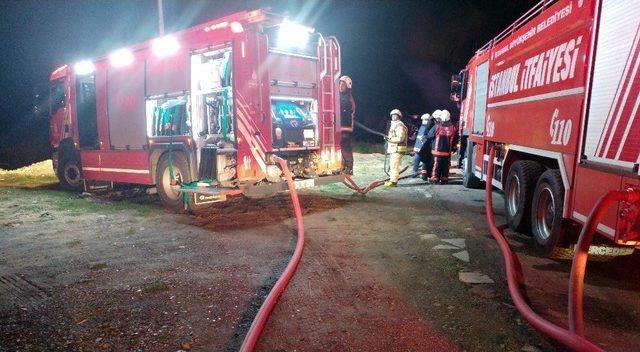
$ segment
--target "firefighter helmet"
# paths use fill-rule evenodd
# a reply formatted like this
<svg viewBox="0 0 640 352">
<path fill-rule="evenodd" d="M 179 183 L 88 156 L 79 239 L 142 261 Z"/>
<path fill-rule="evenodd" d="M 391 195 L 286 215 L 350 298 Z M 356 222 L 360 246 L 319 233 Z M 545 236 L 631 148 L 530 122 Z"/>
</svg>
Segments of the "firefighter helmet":
<svg viewBox="0 0 640 352">
<path fill-rule="evenodd" d="M 345 75 L 344 75 L 339 78 L 339 81 L 344 82 L 349 90 L 350 89 L 352 88 L 352 80 L 349 76 Z"/>
<path fill-rule="evenodd" d="M 402 117 L 402 114 L 400 110 L 398 109 L 393 109 L 390 113 L 391 118 L 394 115 L 398 115 L 398 117 Z"/>
<path fill-rule="evenodd" d="M 448 110 L 442 110 L 439 115 L 440 118 L 442 122 L 449 121 L 450 119 L 450 114 Z"/>
</svg>

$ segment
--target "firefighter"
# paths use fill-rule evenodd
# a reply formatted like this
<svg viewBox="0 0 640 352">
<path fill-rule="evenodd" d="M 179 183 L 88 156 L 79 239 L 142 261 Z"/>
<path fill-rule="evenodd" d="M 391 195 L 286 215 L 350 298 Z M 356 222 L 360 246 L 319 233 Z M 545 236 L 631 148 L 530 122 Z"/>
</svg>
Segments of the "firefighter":
<svg viewBox="0 0 640 352">
<path fill-rule="evenodd" d="M 422 123 L 417 133 L 414 149 L 413 165 L 414 177 L 418 177 L 422 174 L 427 174 L 430 169 L 428 166 L 428 160 L 430 156 L 430 151 L 431 147 L 426 143 L 427 139 L 427 135 L 434 123 L 430 114 L 426 113 L 421 116 Z"/>
<path fill-rule="evenodd" d="M 345 75 L 339 78 L 340 103 L 341 109 L 340 115 L 341 131 L 341 151 L 343 163 L 343 172 L 349 175 L 353 175 L 353 155 L 351 141 L 351 135 L 354 129 L 356 105 L 351 91 L 352 87 L 352 79 L 348 76 Z"/>
<path fill-rule="evenodd" d="M 402 114 L 399 109 L 394 109 L 390 112 L 391 122 L 389 132 L 386 138 L 387 142 L 387 152 L 390 156 L 390 179 L 384 185 L 388 187 L 396 187 L 399 179 L 401 163 L 402 158 L 407 149 L 407 128 L 401 120 Z"/>
<path fill-rule="evenodd" d="M 451 123 L 450 118 L 450 113 L 446 110 L 441 110 L 436 117 L 441 122 L 435 125 L 430 131 L 428 137 L 433 139 L 432 146 L 433 164 L 430 182 L 446 184 L 448 181 L 451 154 L 455 146 L 456 140 L 456 126 Z"/>
</svg>

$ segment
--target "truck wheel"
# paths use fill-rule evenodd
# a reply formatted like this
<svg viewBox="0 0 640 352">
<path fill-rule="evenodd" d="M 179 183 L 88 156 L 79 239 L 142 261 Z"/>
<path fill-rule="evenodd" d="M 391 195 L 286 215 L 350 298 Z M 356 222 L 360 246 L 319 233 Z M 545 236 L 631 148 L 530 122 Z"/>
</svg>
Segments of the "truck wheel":
<svg viewBox="0 0 640 352">
<path fill-rule="evenodd" d="M 562 216 L 564 201 L 564 187 L 560 172 L 556 169 L 544 171 L 537 184 L 534 192 L 531 213 L 532 230 L 535 246 L 541 254 L 557 258 L 561 251 L 563 235 L 563 221 Z"/>
<path fill-rule="evenodd" d="M 62 154 L 58 165 L 57 175 L 60 185 L 63 189 L 75 191 L 81 191 L 83 188 L 83 184 L 81 166 L 77 153 L 65 153 L 67 154 Z"/>
<path fill-rule="evenodd" d="M 155 176 L 157 192 L 164 207 L 174 212 L 181 212 L 185 210 L 184 195 L 179 189 L 179 184 L 192 182 L 187 160 L 185 156 L 179 152 L 172 152 L 172 163 L 174 178 L 178 183 L 178 185 L 171 185 L 170 167 L 168 154 L 163 155 L 160 160 L 157 167 Z M 186 201 L 193 204 L 193 195 L 189 194 Z"/>
<path fill-rule="evenodd" d="M 469 188 L 474 189 L 481 188 L 482 182 L 479 178 L 475 176 L 474 172 L 474 145 L 471 141 L 467 141 L 466 145 L 466 149 L 465 156 L 461 163 L 460 167 L 463 174 L 462 183 L 465 188 Z"/>
<path fill-rule="evenodd" d="M 541 174 L 544 172 L 544 167 L 540 164 L 536 162 L 527 160 L 522 160 L 514 163 L 510 169 L 505 183 L 504 194 L 506 219 L 509 226 L 512 230 L 529 235 L 531 228 L 531 223 L 530 219 L 532 199 L 536 183 Z"/>
</svg>

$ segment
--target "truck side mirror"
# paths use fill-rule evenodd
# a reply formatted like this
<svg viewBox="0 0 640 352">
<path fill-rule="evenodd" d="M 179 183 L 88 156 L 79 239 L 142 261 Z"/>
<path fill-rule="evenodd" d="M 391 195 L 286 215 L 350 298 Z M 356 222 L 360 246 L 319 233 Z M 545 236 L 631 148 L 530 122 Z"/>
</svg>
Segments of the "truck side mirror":
<svg viewBox="0 0 640 352">
<path fill-rule="evenodd" d="M 467 70 L 462 70 L 459 74 L 453 75 L 451 81 L 450 100 L 454 102 L 459 102 L 466 98 L 466 88 L 468 72 Z"/>
<path fill-rule="evenodd" d="M 454 102 L 458 102 L 462 99 L 461 92 L 461 86 L 462 88 L 461 79 L 461 75 L 457 74 L 452 76 L 451 80 L 450 95 L 450 100 Z"/>
</svg>

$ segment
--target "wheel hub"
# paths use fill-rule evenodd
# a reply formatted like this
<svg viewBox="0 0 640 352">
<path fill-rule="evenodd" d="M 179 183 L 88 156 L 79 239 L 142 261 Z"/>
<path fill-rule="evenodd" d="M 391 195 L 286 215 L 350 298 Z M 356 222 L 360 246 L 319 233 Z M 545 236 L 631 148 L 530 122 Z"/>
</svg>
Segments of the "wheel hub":
<svg viewBox="0 0 640 352">
<path fill-rule="evenodd" d="M 536 214 L 535 223 L 538 230 L 537 232 L 542 240 L 547 240 L 551 235 L 555 220 L 555 200 L 552 192 L 548 186 L 543 188 L 540 194 L 538 202 L 536 206 Z"/>
<path fill-rule="evenodd" d="M 163 171 L 162 183 L 162 187 L 164 191 L 168 198 L 175 200 L 179 198 L 182 193 L 179 189 L 180 187 L 171 184 L 171 180 L 170 171 L 168 167 Z M 174 171 L 173 169 L 174 176 L 173 181 L 177 181 L 178 186 L 181 183 L 181 174 L 179 169 L 174 166 Z"/>
<path fill-rule="evenodd" d="M 514 174 L 512 178 L 509 181 L 508 193 L 507 198 L 508 205 L 507 208 L 510 214 L 513 218 L 517 213 L 519 208 L 520 194 L 520 181 L 517 175 Z"/>
<path fill-rule="evenodd" d="M 79 184 L 81 180 L 80 174 L 81 174 L 79 169 L 77 165 L 74 163 L 70 163 L 65 166 L 64 173 L 65 181 L 69 184 L 75 186 Z"/>
</svg>

